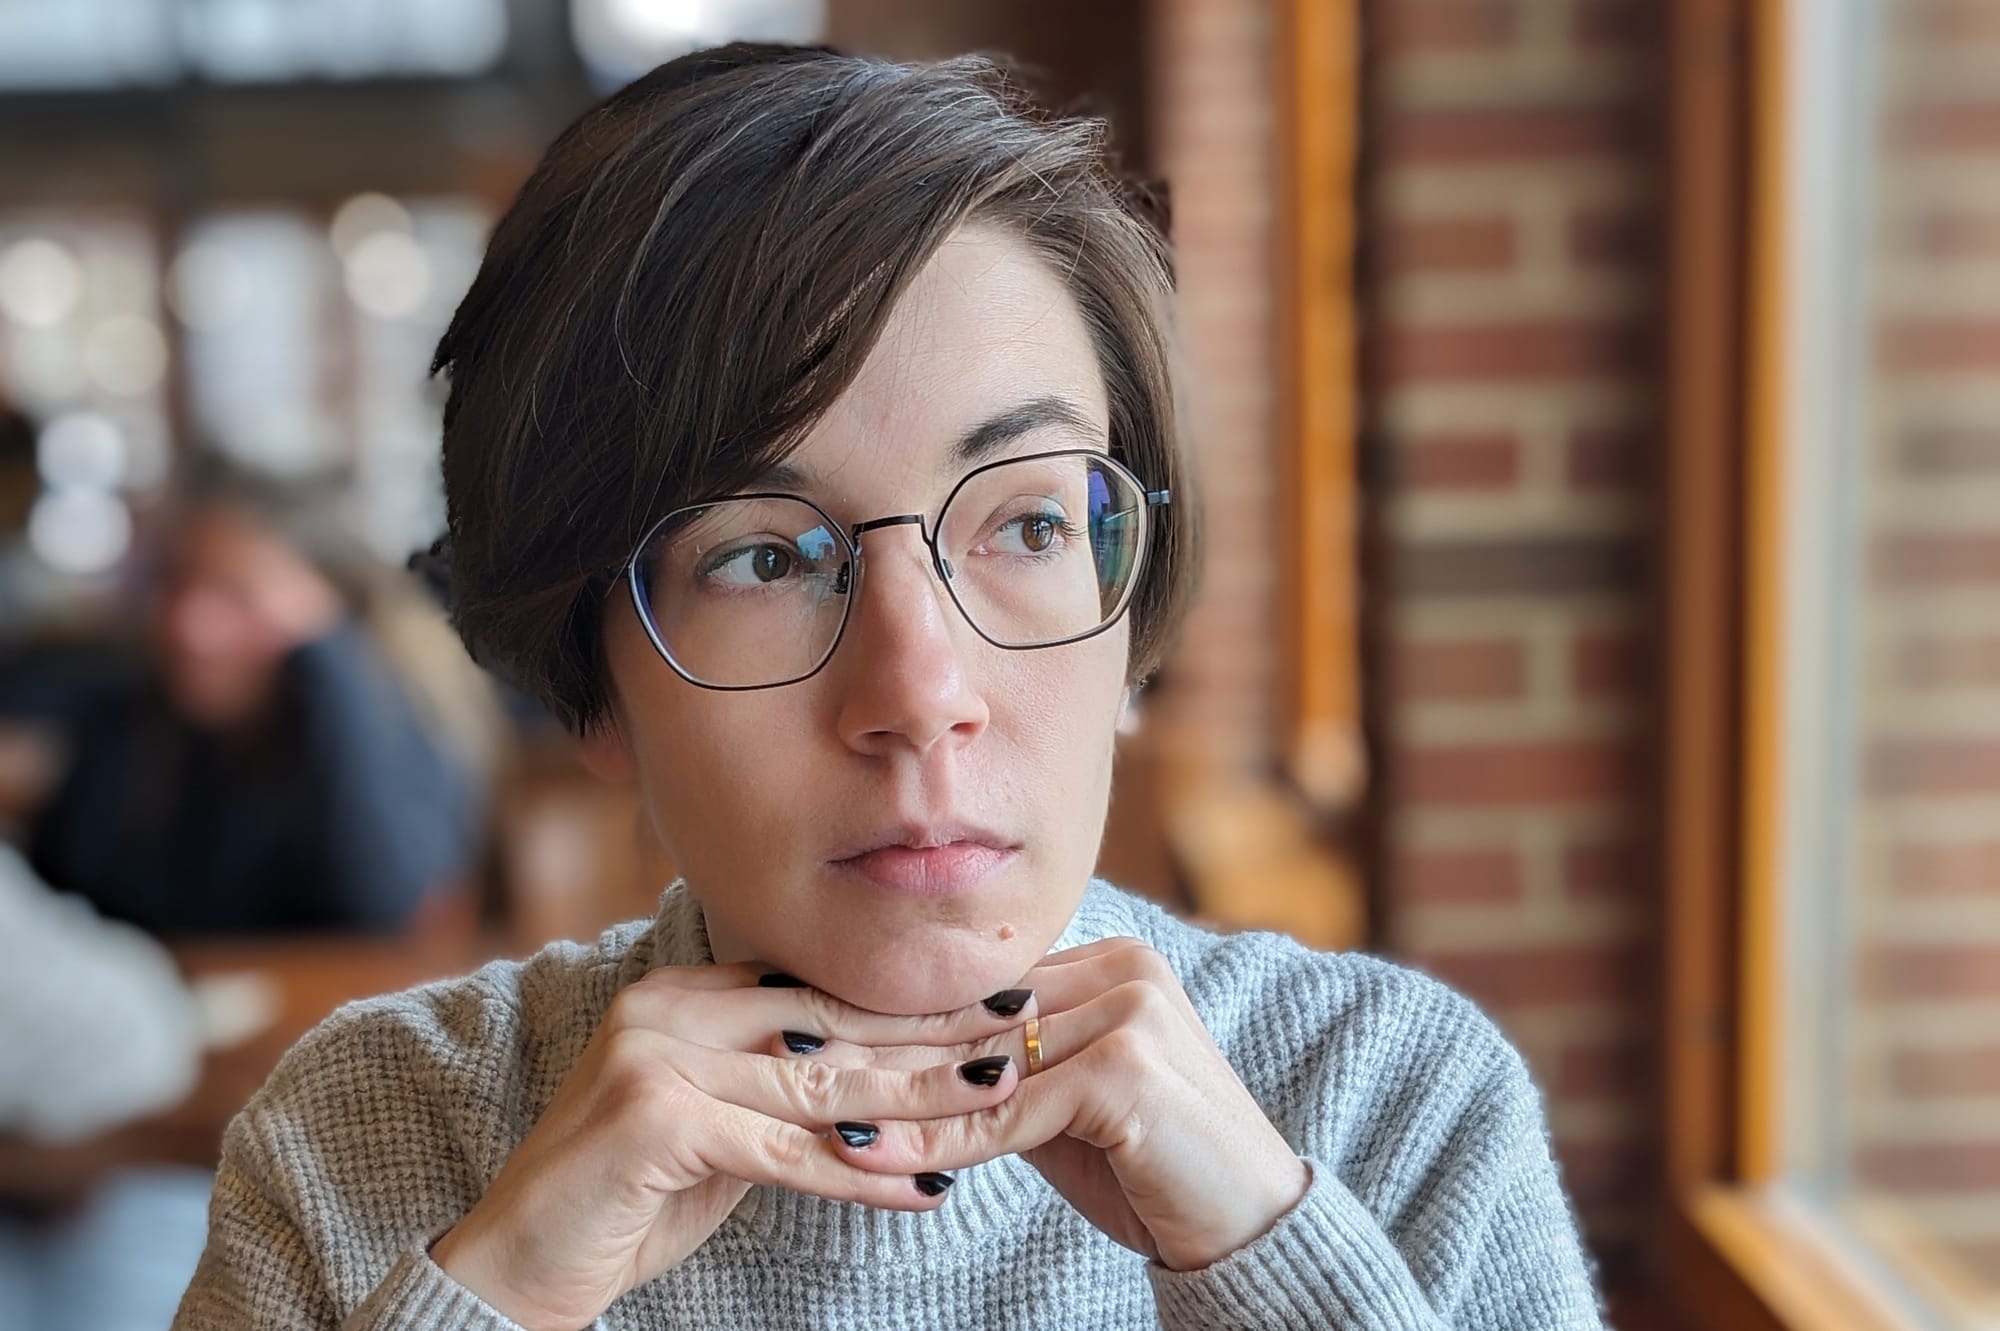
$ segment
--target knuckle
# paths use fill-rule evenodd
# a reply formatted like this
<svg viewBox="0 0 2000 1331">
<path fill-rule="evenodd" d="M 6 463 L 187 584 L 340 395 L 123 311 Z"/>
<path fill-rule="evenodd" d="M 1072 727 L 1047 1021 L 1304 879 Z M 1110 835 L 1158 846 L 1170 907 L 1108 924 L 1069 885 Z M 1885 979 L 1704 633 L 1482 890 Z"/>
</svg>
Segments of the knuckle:
<svg viewBox="0 0 2000 1331">
<path fill-rule="evenodd" d="M 1115 987 L 1110 994 L 1121 1029 L 1133 1026 L 1145 1026 L 1171 1017 L 1173 1013 L 1172 1001 L 1166 992 L 1156 984 L 1141 980 L 1128 980 Z"/>
<path fill-rule="evenodd" d="M 1107 1070 L 1120 1075 L 1128 1075 L 1149 1065 L 1147 1051 L 1151 1043 L 1139 1030 L 1132 1026 L 1120 1026 L 1104 1036 L 1092 1046 L 1094 1054 Z"/>
<path fill-rule="evenodd" d="M 777 1064 L 779 1068 L 788 1069 L 794 1107 L 809 1121 L 831 1118 L 838 1099 L 841 1071 L 830 1063 L 808 1061 Z"/>
<path fill-rule="evenodd" d="M 815 1146 L 815 1139 L 803 1132 L 778 1130 L 760 1134 L 757 1148 L 774 1171 L 782 1175 L 795 1174 L 806 1166 Z"/>
</svg>

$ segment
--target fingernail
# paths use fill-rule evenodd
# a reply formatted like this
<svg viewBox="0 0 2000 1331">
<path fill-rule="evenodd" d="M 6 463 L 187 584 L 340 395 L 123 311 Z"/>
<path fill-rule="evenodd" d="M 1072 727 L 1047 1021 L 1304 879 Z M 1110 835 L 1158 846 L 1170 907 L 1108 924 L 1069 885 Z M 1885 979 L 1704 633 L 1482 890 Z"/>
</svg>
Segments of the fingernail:
<svg viewBox="0 0 2000 1331">
<path fill-rule="evenodd" d="M 959 1066 L 958 1072 L 962 1079 L 974 1086 L 989 1087 L 996 1085 L 1011 1062 L 1010 1055 L 995 1055 L 965 1062 Z"/>
<path fill-rule="evenodd" d="M 983 1005 L 997 1017 L 1010 1018 L 1017 1015 L 1024 1007 L 1033 994 L 1033 990 L 1028 988 L 1016 988 L 1000 991 L 983 1000 Z"/>
<path fill-rule="evenodd" d="M 934 1172 L 916 1174 L 913 1179 L 917 1189 L 926 1196 L 933 1197 L 940 1195 L 952 1186 L 955 1180 L 951 1175 Z"/>
<path fill-rule="evenodd" d="M 873 1145 L 879 1139 L 880 1130 L 875 1124 L 853 1121 L 835 1123 L 835 1130 L 849 1147 L 856 1149 L 865 1149 Z"/>
<path fill-rule="evenodd" d="M 803 988 L 808 987 L 804 982 L 788 974 L 779 972 L 772 972 L 759 977 L 758 986 L 768 988 Z"/>
<path fill-rule="evenodd" d="M 782 1032 L 783 1041 L 791 1052 L 802 1055 L 815 1053 L 821 1050 L 826 1042 L 823 1038 L 799 1031 L 786 1030 Z"/>
</svg>

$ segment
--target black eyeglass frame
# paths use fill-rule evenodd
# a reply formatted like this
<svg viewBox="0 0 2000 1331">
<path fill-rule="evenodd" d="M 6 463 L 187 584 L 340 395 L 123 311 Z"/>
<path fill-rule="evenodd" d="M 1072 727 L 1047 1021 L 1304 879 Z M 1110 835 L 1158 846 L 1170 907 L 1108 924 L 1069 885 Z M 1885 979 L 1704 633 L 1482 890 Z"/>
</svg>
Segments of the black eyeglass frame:
<svg viewBox="0 0 2000 1331">
<path fill-rule="evenodd" d="M 1125 615 L 1145 569 L 1154 531 L 1150 510 L 1172 504 L 1170 489 L 1150 490 L 1125 465 L 1101 450 L 1076 448 L 1002 459 L 970 469 L 956 484 L 939 507 L 935 523 L 920 514 L 890 515 L 844 527 L 811 498 L 787 492 L 755 492 L 729 495 L 676 508 L 649 525 L 618 575 L 627 583 L 635 613 L 657 653 L 679 677 L 698 687 L 721 692 L 744 692 L 789 686 L 808 680 L 822 671 L 838 650 L 861 589 L 865 560 L 860 537 L 871 530 L 914 524 L 930 554 L 932 567 L 964 621 L 988 644 L 1006 651 L 1031 651 L 1067 645 L 1092 638 L 1114 627 Z M 641 558 L 659 531 L 686 514 L 730 502 L 768 499 L 799 502 L 817 513 L 842 542 L 852 574 L 841 594 L 845 597 L 840 624 L 826 650 L 809 671 L 779 681 L 746 685 L 717 684 L 696 677 L 677 660 L 661 635 L 647 606 L 640 569 Z M 1072 456 L 1085 457 L 1116 470 L 1141 497 L 1146 526 L 1117 608 L 1096 627 L 1075 635 L 1042 643 L 1014 644 L 999 641 L 982 629 L 958 596 L 950 563 L 938 550 L 936 529 L 963 488 L 982 474 L 1005 466 Z"/>
</svg>

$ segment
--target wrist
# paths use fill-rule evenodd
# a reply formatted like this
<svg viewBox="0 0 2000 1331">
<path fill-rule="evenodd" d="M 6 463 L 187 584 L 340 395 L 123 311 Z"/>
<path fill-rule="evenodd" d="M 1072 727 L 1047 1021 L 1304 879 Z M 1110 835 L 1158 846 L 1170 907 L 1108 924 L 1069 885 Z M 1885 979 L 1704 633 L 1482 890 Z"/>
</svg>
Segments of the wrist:
<svg viewBox="0 0 2000 1331">
<path fill-rule="evenodd" d="M 1312 1183 L 1312 1170 L 1301 1157 L 1290 1156 L 1291 1169 L 1278 1171 L 1270 1176 L 1270 1187 L 1245 1191 L 1247 1206 L 1234 1214 L 1229 1223 L 1218 1225 L 1182 1251 L 1160 1247 L 1159 1264 L 1176 1272 L 1197 1271 L 1224 1260 L 1266 1236 L 1303 1201 Z"/>
<path fill-rule="evenodd" d="M 504 1262 L 493 1260 L 490 1247 L 467 1217 L 433 1241 L 428 1248 L 429 1257 L 449 1278 L 526 1331 L 574 1331 L 573 1327 L 541 1315 L 531 1301 L 524 1300 L 501 1280 L 500 1273 L 506 1269 Z"/>
</svg>

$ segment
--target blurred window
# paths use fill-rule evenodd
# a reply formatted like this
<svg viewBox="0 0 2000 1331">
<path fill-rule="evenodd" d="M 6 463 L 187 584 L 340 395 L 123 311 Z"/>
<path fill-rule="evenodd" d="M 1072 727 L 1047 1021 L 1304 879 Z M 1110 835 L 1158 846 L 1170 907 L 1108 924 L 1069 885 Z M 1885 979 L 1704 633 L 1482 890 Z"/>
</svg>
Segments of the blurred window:
<svg viewBox="0 0 2000 1331">
<path fill-rule="evenodd" d="M 1787 127 L 1787 499 L 1783 907 L 1789 955 L 1782 1173 L 1868 1273 L 1925 1326 L 2000 1328 L 2000 94 L 2000 0 L 1889 4 L 1833 0 L 1792 6 Z"/>
<path fill-rule="evenodd" d="M 358 476 L 357 515 L 384 557 L 398 559 L 435 536 L 444 523 L 438 459 L 442 391 L 426 373 L 438 338 L 476 270 L 491 220 L 484 204 L 457 198 L 402 199 L 366 193 L 351 199 L 328 220 L 293 211 L 244 211 L 213 215 L 190 226 L 170 271 L 169 296 L 183 326 L 191 408 L 198 434 L 245 462 L 274 471 L 309 471 L 334 463 L 350 463 Z"/>
<path fill-rule="evenodd" d="M 571 0 L 570 15 L 571 37 L 595 84 L 606 91 L 630 81 L 660 63 L 695 49 L 736 40 L 798 42 L 821 41 L 825 24 L 825 0 Z"/>
<path fill-rule="evenodd" d="M 79 212 L 0 214 L 0 391 L 38 426 L 37 459 L 42 491 L 30 518 L 30 548 L 52 571 L 88 582 L 111 572 L 126 555 L 132 533 L 127 498 L 157 486 L 168 466 L 167 386 L 170 350 L 160 301 L 157 250 L 145 219 L 128 211 L 105 209 Z"/>
<path fill-rule="evenodd" d="M 444 77 L 477 74 L 497 64 L 505 49 L 508 33 L 506 0 L 8 0 L 0 5 L 0 89 L 98 88 L 171 82 L 191 73 L 216 82 L 283 82 L 311 78 L 345 80 L 390 77 Z"/>
</svg>

